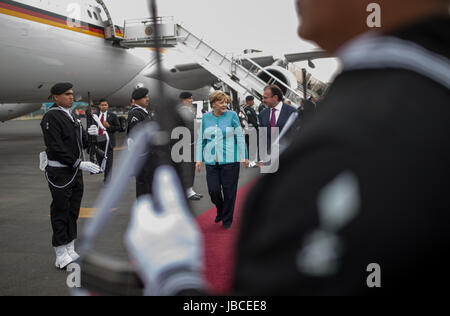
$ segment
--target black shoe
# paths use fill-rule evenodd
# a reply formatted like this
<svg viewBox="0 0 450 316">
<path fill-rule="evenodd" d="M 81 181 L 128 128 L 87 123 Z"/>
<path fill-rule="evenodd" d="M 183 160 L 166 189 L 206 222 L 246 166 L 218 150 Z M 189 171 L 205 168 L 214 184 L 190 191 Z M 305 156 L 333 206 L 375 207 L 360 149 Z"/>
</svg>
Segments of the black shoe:
<svg viewBox="0 0 450 316">
<path fill-rule="evenodd" d="M 196 193 L 194 194 L 200 198 L 200 199 L 204 197 L 202 194 Z"/>
<path fill-rule="evenodd" d="M 218 216 L 216 216 L 215 221 L 215 223 L 220 223 L 218 222 L 222 221 L 222 218 Z"/>
<path fill-rule="evenodd" d="M 231 228 L 231 224 L 226 225 L 225 223 L 223 226 L 224 229 L 230 229 Z"/>
<path fill-rule="evenodd" d="M 197 201 L 201 199 L 200 197 L 196 195 L 193 195 L 189 197 L 188 200 L 195 201 Z"/>
</svg>

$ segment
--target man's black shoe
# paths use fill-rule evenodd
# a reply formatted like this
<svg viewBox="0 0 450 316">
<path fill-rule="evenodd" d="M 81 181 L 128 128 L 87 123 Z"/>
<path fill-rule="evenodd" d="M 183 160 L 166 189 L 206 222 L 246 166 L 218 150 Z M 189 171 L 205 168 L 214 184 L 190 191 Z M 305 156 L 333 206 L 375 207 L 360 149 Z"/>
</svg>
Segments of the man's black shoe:
<svg viewBox="0 0 450 316">
<path fill-rule="evenodd" d="M 231 224 L 227 225 L 224 224 L 223 227 L 225 229 L 230 229 L 231 228 Z"/>
<path fill-rule="evenodd" d="M 215 223 L 220 223 L 218 222 L 222 221 L 222 218 L 218 216 L 216 216 L 215 221 Z"/>
</svg>

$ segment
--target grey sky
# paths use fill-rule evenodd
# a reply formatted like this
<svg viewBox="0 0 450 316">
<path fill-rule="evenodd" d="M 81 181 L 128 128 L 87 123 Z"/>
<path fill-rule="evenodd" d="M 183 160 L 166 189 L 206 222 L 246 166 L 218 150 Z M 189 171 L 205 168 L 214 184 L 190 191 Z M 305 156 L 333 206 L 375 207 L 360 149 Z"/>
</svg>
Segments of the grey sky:
<svg viewBox="0 0 450 316">
<path fill-rule="evenodd" d="M 279 57 L 284 53 L 303 52 L 316 48 L 313 44 L 302 40 L 297 36 L 298 20 L 295 10 L 294 0 L 158 0 L 157 2 L 160 16 L 174 16 L 176 20 L 223 53 L 242 53 L 244 49 L 249 48 L 259 49 Z M 105 0 L 116 24 L 123 25 L 123 19 L 144 18 L 150 16 L 146 0 Z M 324 81 L 330 80 L 337 68 L 337 62 L 333 59 L 316 61 L 316 69 L 307 69 L 317 78 Z M 298 63 L 303 68 L 307 63 Z"/>
</svg>

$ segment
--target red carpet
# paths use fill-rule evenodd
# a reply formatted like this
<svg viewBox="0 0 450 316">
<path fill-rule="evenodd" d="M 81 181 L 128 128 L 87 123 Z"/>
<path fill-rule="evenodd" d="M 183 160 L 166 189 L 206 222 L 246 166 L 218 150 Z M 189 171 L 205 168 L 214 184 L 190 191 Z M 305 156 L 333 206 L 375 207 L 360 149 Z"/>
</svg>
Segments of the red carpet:
<svg viewBox="0 0 450 316">
<path fill-rule="evenodd" d="M 238 190 L 233 223 L 231 228 L 228 230 L 223 229 L 221 223 L 215 224 L 214 220 L 216 216 L 216 207 L 212 208 L 196 219 L 203 233 L 205 254 L 204 253 L 205 263 L 205 275 L 209 285 L 209 290 L 216 295 L 225 294 L 230 291 L 232 284 L 232 277 L 234 272 L 235 254 L 236 247 L 235 246 L 239 232 L 240 216 L 244 205 L 245 199 L 249 191 L 258 179 L 252 180 L 252 182 Z"/>
</svg>

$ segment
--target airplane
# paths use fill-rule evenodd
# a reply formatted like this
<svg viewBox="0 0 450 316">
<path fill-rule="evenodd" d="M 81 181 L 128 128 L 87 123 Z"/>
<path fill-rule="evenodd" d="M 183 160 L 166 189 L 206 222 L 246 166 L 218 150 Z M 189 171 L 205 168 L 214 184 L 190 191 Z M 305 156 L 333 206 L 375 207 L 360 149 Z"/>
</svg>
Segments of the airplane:
<svg viewBox="0 0 450 316">
<path fill-rule="evenodd" d="M 0 44 L 0 121 L 6 121 L 38 110 L 48 98 L 50 88 L 57 82 L 73 82 L 77 101 L 86 100 L 89 94 L 94 101 L 106 97 L 111 105 L 124 107 L 129 104 L 132 91 L 138 86 L 144 86 L 149 89 L 151 99 L 157 99 L 158 83 L 154 50 L 146 48 L 125 49 L 105 39 L 105 31 L 108 24 L 108 13 L 102 0 L 0 0 Z M 195 99 L 207 100 L 213 84 L 218 82 L 217 78 L 175 48 L 161 49 L 165 80 L 164 85 L 166 93 L 177 97 L 181 91 L 191 91 Z M 287 70 L 276 65 L 280 62 L 276 58 L 259 53 L 246 55 L 294 89 L 299 85 L 294 76 Z M 286 55 L 289 62 L 322 58 L 322 52 L 312 52 Z M 123 28 L 115 25 L 114 29 L 116 38 L 123 37 Z"/>
</svg>

